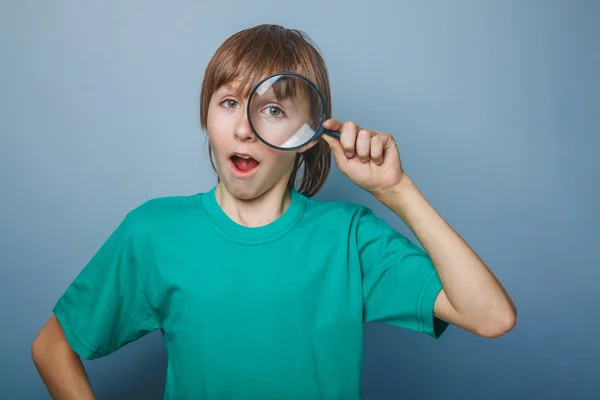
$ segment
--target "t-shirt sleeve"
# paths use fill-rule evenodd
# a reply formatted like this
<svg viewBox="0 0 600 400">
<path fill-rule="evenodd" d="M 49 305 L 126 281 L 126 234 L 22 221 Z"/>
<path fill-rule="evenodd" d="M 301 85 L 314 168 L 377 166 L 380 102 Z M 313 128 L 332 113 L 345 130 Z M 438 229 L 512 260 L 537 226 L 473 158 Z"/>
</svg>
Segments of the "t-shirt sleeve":
<svg viewBox="0 0 600 400">
<path fill-rule="evenodd" d="M 95 359 L 109 354 L 152 331 L 156 330 L 160 326 L 146 295 L 146 288 L 142 278 L 142 273 L 151 263 L 148 252 L 144 250 L 145 237 L 130 212 L 85 266 L 59 299 L 53 310 L 65 334 L 67 340 L 75 352 L 85 359 Z"/>
<path fill-rule="evenodd" d="M 437 339 L 446 330 L 448 323 L 435 317 L 433 313 L 435 300 L 443 287 L 432 261 L 426 252 L 390 226 L 387 222 L 375 215 L 370 209 L 366 209 L 359 220 L 357 228 L 357 241 L 363 278 L 363 298 L 365 322 L 381 322 L 427 334 Z"/>
</svg>

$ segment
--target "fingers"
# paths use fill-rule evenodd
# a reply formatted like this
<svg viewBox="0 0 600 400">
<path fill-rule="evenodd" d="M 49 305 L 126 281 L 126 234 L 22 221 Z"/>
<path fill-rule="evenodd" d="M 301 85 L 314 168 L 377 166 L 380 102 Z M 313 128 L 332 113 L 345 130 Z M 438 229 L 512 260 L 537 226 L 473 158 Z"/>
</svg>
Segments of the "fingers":
<svg viewBox="0 0 600 400">
<path fill-rule="evenodd" d="M 381 165 L 383 162 L 384 144 L 383 146 L 382 136 L 376 135 L 371 138 L 370 145 L 370 157 L 376 164 Z"/>
<path fill-rule="evenodd" d="M 362 129 L 352 121 L 348 121 L 344 123 L 338 120 L 333 119 L 329 119 L 323 123 L 323 126 L 328 129 L 340 131 L 340 143 L 343 150 L 347 158 L 353 158 L 356 152 L 355 149 L 358 133 Z"/>
<path fill-rule="evenodd" d="M 356 142 L 356 152 L 360 160 L 364 163 L 369 162 L 371 150 L 371 140 L 374 133 L 370 131 L 366 130 L 360 130 L 357 137 Z"/>
<path fill-rule="evenodd" d="M 389 141 L 389 135 L 382 134 L 377 131 L 362 129 L 352 121 L 342 122 L 334 119 L 330 119 L 323 123 L 324 128 L 340 131 L 341 133 L 339 142 L 332 138 L 327 137 L 326 139 L 333 151 L 336 158 L 342 157 L 342 152 L 346 159 L 351 159 L 356 155 L 361 162 L 366 163 L 372 161 L 378 165 L 383 164 L 384 158 L 384 153 Z"/>
<path fill-rule="evenodd" d="M 350 158 L 354 157 L 355 153 L 355 146 L 359 128 L 353 121 L 348 121 L 343 124 L 341 131 L 340 142 L 345 153 L 346 157 Z"/>
</svg>

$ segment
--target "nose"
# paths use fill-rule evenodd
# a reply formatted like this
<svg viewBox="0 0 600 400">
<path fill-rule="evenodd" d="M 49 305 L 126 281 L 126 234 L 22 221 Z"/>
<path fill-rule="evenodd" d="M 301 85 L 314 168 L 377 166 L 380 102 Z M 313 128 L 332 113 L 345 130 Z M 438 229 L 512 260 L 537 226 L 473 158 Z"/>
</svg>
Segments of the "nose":
<svg viewBox="0 0 600 400">
<path fill-rule="evenodd" d="M 235 127 L 234 135 L 238 140 L 245 141 L 255 141 L 256 138 L 250 126 L 246 113 L 244 112 L 240 117 Z"/>
</svg>

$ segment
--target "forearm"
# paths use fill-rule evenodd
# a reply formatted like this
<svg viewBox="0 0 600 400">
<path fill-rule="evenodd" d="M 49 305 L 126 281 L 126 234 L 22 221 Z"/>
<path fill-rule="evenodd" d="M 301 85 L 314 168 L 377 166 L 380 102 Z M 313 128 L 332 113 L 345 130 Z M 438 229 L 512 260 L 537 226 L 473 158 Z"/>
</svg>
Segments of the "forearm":
<svg viewBox="0 0 600 400">
<path fill-rule="evenodd" d="M 91 400 L 96 399 L 94 395 L 82 362 L 78 355 L 72 350 L 62 335 L 62 331 L 57 332 L 58 322 L 51 320 L 42 330 L 32 345 L 32 357 L 35 365 L 51 397 L 56 400 Z"/>
<path fill-rule="evenodd" d="M 375 196 L 403 220 L 419 240 L 431 258 L 440 278 L 446 295 L 451 305 L 462 318 L 469 321 L 469 325 L 485 322 L 491 318 L 509 318 L 516 316 L 516 309 L 510 298 L 500 283 L 469 245 L 450 226 L 429 203 L 410 179 L 406 176 L 396 188 Z"/>
</svg>

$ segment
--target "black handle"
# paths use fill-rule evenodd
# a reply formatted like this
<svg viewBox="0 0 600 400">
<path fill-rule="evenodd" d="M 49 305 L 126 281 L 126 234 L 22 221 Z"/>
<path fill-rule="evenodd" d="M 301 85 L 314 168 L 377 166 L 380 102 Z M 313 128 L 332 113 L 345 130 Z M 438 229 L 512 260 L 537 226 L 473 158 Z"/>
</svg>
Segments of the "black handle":
<svg viewBox="0 0 600 400">
<path fill-rule="evenodd" d="M 340 133 L 339 131 L 331 130 L 325 128 L 323 131 L 323 133 L 327 134 L 332 137 L 338 140 L 340 140 Z"/>
</svg>

